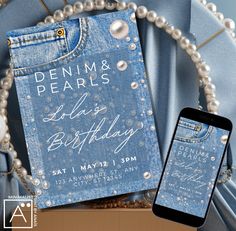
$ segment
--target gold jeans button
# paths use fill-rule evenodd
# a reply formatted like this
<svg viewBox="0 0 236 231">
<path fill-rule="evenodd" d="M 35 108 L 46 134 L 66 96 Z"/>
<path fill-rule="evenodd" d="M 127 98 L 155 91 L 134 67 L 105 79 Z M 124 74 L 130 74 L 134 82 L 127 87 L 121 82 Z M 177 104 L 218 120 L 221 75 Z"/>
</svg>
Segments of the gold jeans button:
<svg viewBox="0 0 236 231">
<path fill-rule="evenodd" d="M 65 33 L 64 28 L 59 28 L 56 32 L 57 36 L 60 36 L 58 37 L 64 36 Z"/>
</svg>

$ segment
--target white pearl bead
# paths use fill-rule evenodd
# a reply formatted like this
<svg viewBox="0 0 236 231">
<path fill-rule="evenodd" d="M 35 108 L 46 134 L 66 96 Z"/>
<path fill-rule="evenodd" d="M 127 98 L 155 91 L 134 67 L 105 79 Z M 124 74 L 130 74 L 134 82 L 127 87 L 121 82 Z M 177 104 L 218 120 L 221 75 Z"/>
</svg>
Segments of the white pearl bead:
<svg viewBox="0 0 236 231">
<path fill-rule="evenodd" d="M 220 104 L 219 101 L 215 100 L 210 102 L 207 104 L 208 111 L 209 110 L 211 112 L 217 111 L 219 107 Z"/>
<path fill-rule="evenodd" d="M 117 2 L 116 7 L 117 10 L 122 10 L 126 9 L 127 5 L 126 6 L 126 2 Z"/>
<path fill-rule="evenodd" d="M 0 99 L 7 99 L 9 95 L 9 92 L 7 90 L 3 89 L 1 89 L 0 92 Z"/>
<path fill-rule="evenodd" d="M 215 15 L 220 21 L 223 21 L 224 19 L 224 15 L 222 13 L 218 12 L 216 12 Z"/>
<path fill-rule="evenodd" d="M 164 29 L 165 29 L 166 33 L 171 34 L 172 34 L 175 28 L 173 27 L 175 26 L 170 25 L 166 25 Z"/>
<path fill-rule="evenodd" d="M 190 43 L 188 46 L 186 52 L 187 50 L 187 52 L 190 56 L 195 52 L 196 52 L 197 49 L 195 45 Z"/>
<path fill-rule="evenodd" d="M 172 32 L 172 38 L 176 40 L 180 39 L 182 35 L 182 34 L 181 30 L 177 29 L 173 29 L 175 30 Z"/>
<path fill-rule="evenodd" d="M 128 36 L 129 31 L 129 27 L 127 23 L 125 21 L 121 20 L 115 20 L 110 26 L 110 33 L 114 38 L 119 39 L 123 39 Z"/>
<path fill-rule="evenodd" d="M 154 22 L 157 16 L 157 13 L 154 11 L 148 11 L 146 16 L 148 21 L 150 22 Z"/>
<path fill-rule="evenodd" d="M 22 165 L 22 164 L 21 160 L 17 159 L 14 159 L 14 165 L 16 168 L 20 168 Z"/>
<path fill-rule="evenodd" d="M 194 63 L 197 63 L 201 61 L 201 56 L 199 52 L 196 51 L 192 53 L 191 58 Z"/>
<path fill-rule="evenodd" d="M 4 137 L 4 141 L 7 142 L 9 142 L 11 137 L 9 133 L 7 132 L 6 132 Z"/>
<path fill-rule="evenodd" d="M 73 8 L 73 9 L 75 13 L 79 13 L 83 12 L 84 7 L 82 2 L 78 1 L 74 3 Z"/>
<path fill-rule="evenodd" d="M 33 183 L 33 177 L 31 175 L 27 175 L 26 178 Z"/>
<path fill-rule="evenodd" d="M 216 88 L 214 84 L 207 84 L 204 88 L 205 93 L 207 94 L 211 94 L 212 95 L 215 91 Z"/>
<path fill-rule="evenodd" d="M 96 9 L 101 10 L 103 10 L 105 7 L 105 0 L 95 0 L 95 5 Z"/>
<path fill-rule="evenodd" d="M 17 158 L 17 153 L 14 149 L 11 153 L 12 153 L 12 156 L 14 159 Z"/>
<path fill-rule="evenodd" d="M 53 15 L 54 19 L 57 21 L 62 21 L 64 19 L 64 15 L 62 11 L 60 10 L 56 10 Z"/>
<path fill-rule="evenodd" d="M 206 85 L 211 83 L 212 81 L 211 77 L 207 76 L 206 76 L 202 78 L 203 83 Z"/>
<path fill-rule="evenodd" d="M 1 85 L 3 89 L 7 90 L 11 88 L 12 84 L 12 80 L 13 79 L 9 78 L 6 77 L 1 80 Z"/>
<path fill-rule="evenodd" d="M 217 10 L 217 8 L 215 4 L 213 3 L 207 3 L 206 6 L 210 11 L 215 13 Z"/>
<path fill-rule="evenodd" d="M 216 96 L 215 93 L 211 93 L 213 94 L 208 94 L 206 95 L 206 99 L 207 103 L 211 101 L 215 100 Z"/>
<path fill-rule="evenodd" d="M 46 24 L 54 23 L 55 21 L 53 17 L 51 16 L 47 16 L 44 21 Z"/>
<path fill-rule="evenodd" d="M 204 5 L 208 4 L 207 3 L 207 1 L 205 0 L 199 0 L 201 4 L 202 3 Z"/>
<path fill-rule="evenodd" d="M 210 72 L 210 68 L 207 64 L 203 63 L 203 65 L 202 63 L 198 69 L 198 72 L 200 76 L 208 76 Z"/>
<path fill-rule="evenodd" d="M 137 10 L 137 6 L 136 3 L 132 2 L 129 2 L 128 4 L 128 8 L 134 10 L 132 11 L 136 11 Z"/>
<path fill-rule="evenodd" d="M 7 111 L 6 108 L 0 108 L 0 115 L 3 115 L 1 116 L 6 115 L 7 115 Z"/>
<path fill-rule="evenodd" d="M 166 19 L 162 16 L 158 16 L 155 20 L 155 25 L 159 28 L 163 28 L 164 27 L 166 23 Z"/>
<path fill-rule="evenodd" d="M 65 16 L 65 17 L 69 17 L 69 16 L 73 15 L 73 6 L 71 5 L 67 5 L 63 8 L 63 12 Z"/>
<path fill-rule="evenodd" d="M 2 141 L 5 136 L 7 129 L 6 123 L 3 118 L 4 117 L 0 115 L 0 143 Z"/>
<path fill-rule="evenodd" d="M 4 120 L 6 124 L 7 127 L 7 120 L 8 122 L 7 116 L 3 115 L 2 116 L 2 117 Z"/>
<path fill-rule="evenodd" d="M 0 108 L 6 108 L 7 104 L 7 100 L 4 99 L 0 101 Z"/>
<path fill-rule="evenodd" d="M 87 11 L 92 11 L 94 7 L 94 2 L 91 0 L 85 0 L 84 5 L 84 10 Z"/>
<path fill-rule="evenodd" d="M 116 7 L 116 3 L 106 2 L 105 7 L 107 10 L 114 10 Z"/>
<path fill-rule="evenodd" d="M 136 13 L 137 17 L 141 19 L 146 17 L 147 13 L 148 12 L 146 7 L 144 6 L 139 6 L 137 9 Z"/>
<path fill-rule="evenodd" d="M 20 171 L 23 176 L 27 176 L 27 174 L 28 174 L 26 169 L 22 167 L 21 166 Z"/>
<path fill-rule="evenodd" d="M 228 18 L 225 18 L 227 19 L 223 19 L 225 20 L 223 21 L 225 26 L 228 30 L 234 31 L 235 29 L 235 23 L 232 19 Z"/>
<path fill-rule="evenodd" d="M 180 40 L 180 45 L 182 49 L 186 49 L 189 45 L 190 43 L 189 39 L 185 38 L 187 37 L 182 37 Z"/>
</svg>

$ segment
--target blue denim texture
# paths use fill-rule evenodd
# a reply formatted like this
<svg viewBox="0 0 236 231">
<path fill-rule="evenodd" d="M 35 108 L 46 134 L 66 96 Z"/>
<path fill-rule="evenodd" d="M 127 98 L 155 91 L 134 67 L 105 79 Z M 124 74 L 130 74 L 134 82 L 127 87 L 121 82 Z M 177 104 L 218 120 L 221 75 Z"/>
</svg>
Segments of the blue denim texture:
<svg viewBox="0 0 236 231">
<path fill-rule="evenodd" d="M 206 124 L 198 122 L 185 118 L 181 117 L 179 121 L 175 136 L 169 156 L 168 160 L 155 203 L 169 208 L 204 218 L 206 213 L 209 201 L 217 175 L 224 151 L 226 145 L 221 142 L 221 138 L 224 134 L 228 136 L 229 132 L 220 128 L 210 126 Z"/>
<path fill-rule="evenodd" d="M 20 108 L 33 178 L 39 179 L 41 183 L 35 188 L 42 191 L 37 200 L 38 207 L 42 208 L 139 191 L 155 188 L 160 176 L 162 167 L 150 97 L 136 23 L 131 18 L 133 10 L 128 10 L 84 18 L 74 19 L 40 27 L 33 27 L 12 31 L 7 34 L 8 38 L 11 42 L 10 50 Z M 117 19 L 123 20 L 128 24 L 130 41 L 126 39 L 116 39 L 109 32 L 110 25 Z M 122 72 L 116 67 L 119 60 L 127 61 L 128 68 Z M 59 37 L 57 32 L 62 29 L 66 32 Z M 45 181 L 50 185 L 49 189 L 43 189 Z M 137 83 L 138 87 L 131 87 L 132 83 Z M 56 115 L 52 116 L 57 110 L 62 110 Z M 131 44 L 135 48 L 130 48 Z"/>
</svg>

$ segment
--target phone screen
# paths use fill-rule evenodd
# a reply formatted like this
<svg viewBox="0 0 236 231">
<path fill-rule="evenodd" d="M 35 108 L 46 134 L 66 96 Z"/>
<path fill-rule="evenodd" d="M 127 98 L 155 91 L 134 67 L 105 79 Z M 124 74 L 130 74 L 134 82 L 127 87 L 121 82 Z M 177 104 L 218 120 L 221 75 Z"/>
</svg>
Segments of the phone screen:
<svg viewBox="0 0 236 231">
<path fill-rule="evenodd" d="M 176 130 L 166 164 L 155 202 L 155 204 L 179 211 L 199 217 L 204 218 L 206 214 L 213 189 L 224 152 L 230 131 L 186 118 L 180 117 L 178 121 Z"/>
</svg>

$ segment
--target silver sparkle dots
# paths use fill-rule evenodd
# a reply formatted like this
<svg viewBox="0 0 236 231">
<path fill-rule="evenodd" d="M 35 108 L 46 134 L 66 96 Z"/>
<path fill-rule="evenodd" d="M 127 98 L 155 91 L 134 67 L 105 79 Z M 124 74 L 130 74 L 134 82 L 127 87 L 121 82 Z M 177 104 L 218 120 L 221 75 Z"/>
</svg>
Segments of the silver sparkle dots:
<svg viewBox="0 0 236 231">
<path fill-rule="evenodd" d="M 39 175 L 37 176 L 42 176 L 43 174 L 43 170 L 39 169 L 41 170 L 38 170 L 37 174 Z"/>
<path fill-rule="evenodd" d="M 120 71 L 125 71 L 127 69 L 128 65 L 126 61 L 122 60 L 121 60 L 117 62 L 117 69 Z"/>
<path fill-rule="evenodd" d="M 211 158 L 211 161 L 215 161 L 215 157 L 213 155 Z"/>
<path fill-rule="evenodd" d="M 136 42 L 140 41 L 139 40 L 138 37 L 134 37 L 133 41 Z"/>
<path fill-rule="evenodd" d="M 132 13 L 130 17 L 130 20 L 135 23 L 136 23 L 136 17 L 135 13 Z"/>
<path fill-rule="evenodd" d="M 46 206 L 50 207 L 52 204 L 53 203 L 49 200 L 48 199 L 45 203 Z"/>
<path fill-rule="evenodd" d="M 226 144 L 228 139 L 228 136 L 227 135 L 223 135 L 221 138 L 221 142 L 222 144 Z"/>
<path fill-rule="evenodd" d="M 117 194 L 117 191 L 115 190 L 113 190 L 112 194 L 115 195 Z"/>
<path fill-rule="evenodd" d="M 125 21 L 121 20 L 115 20 L 110 26 L 110 33 L 114 38 L 119 39 L 123 39 L 128 36 L 129 31 L 129 27 L 127 23 Z"/>
<path fill-rule="evenodd" d="M 139 128 L 140 129 L 144 127 L 142 126 L 144 126 L 142 122 L 139 121 L 139 123 L 138 121 L 136 125 L 138 129 Z"/>
<path fill-rule="evenodd" d="M 36 178 L 32 180 L 34 181 L 32 183 L 36 186 L 38 186 L 40 184 L 40 180 Z"/>
<path fill-rule="evenodd" d="M 147 115 L 151 116 L 152 114 L 153 116 L 153 111 L 152 110 L 148 110 L 147 113 Z"/>
<path fill-rule="evenodd" d="M 49 183 L 47 181 L 43 181 L 42 184 L 42 188 L 46 190 L 47 189 L 49 188 Z"/>
<path fill-rule="evenodd" d="M 130 37 L 126 37 L 125 41 L 126 40 L 128 42 L 130 42 L 131 38 Z"/>
<path fill-rule="evenodd" d="M 42 191 L 39 189 L 36 190 L 36 195 L 39 196 L 42 194 Z"/>
<path fill-rule="evenodd" d="M 138 87 L 138 83 L 136 82 L 132 82 L 131 85 L 132 90 L 133 89 L 137 89 Z"/>
<path fill-rule="evenodd" d="M 155 131 L 155 126 L 153 124 L 151 127 L 150 125 L 150 130 L 153 131 Z"/>
<path fill-rule="evenodd" d="M 133 121 L 134 120 L 129 119 L 126 121 L 126 125 L 130 127 L 131 125 L 132 127 Z"/>
<path fill-rule="evenodd" d="M 129 46 L 130 51 L 131 50 L 135 50 L 136 48 L 136 44 L 135 43 L 131 43 Z"/>
<path fill-rule="evenodd" d="M 144 172 L 143 176 L 145 180 L 146 179 L 150 179 L 151 177 L 151 173 L 149 172 Z"/>
</svg>

